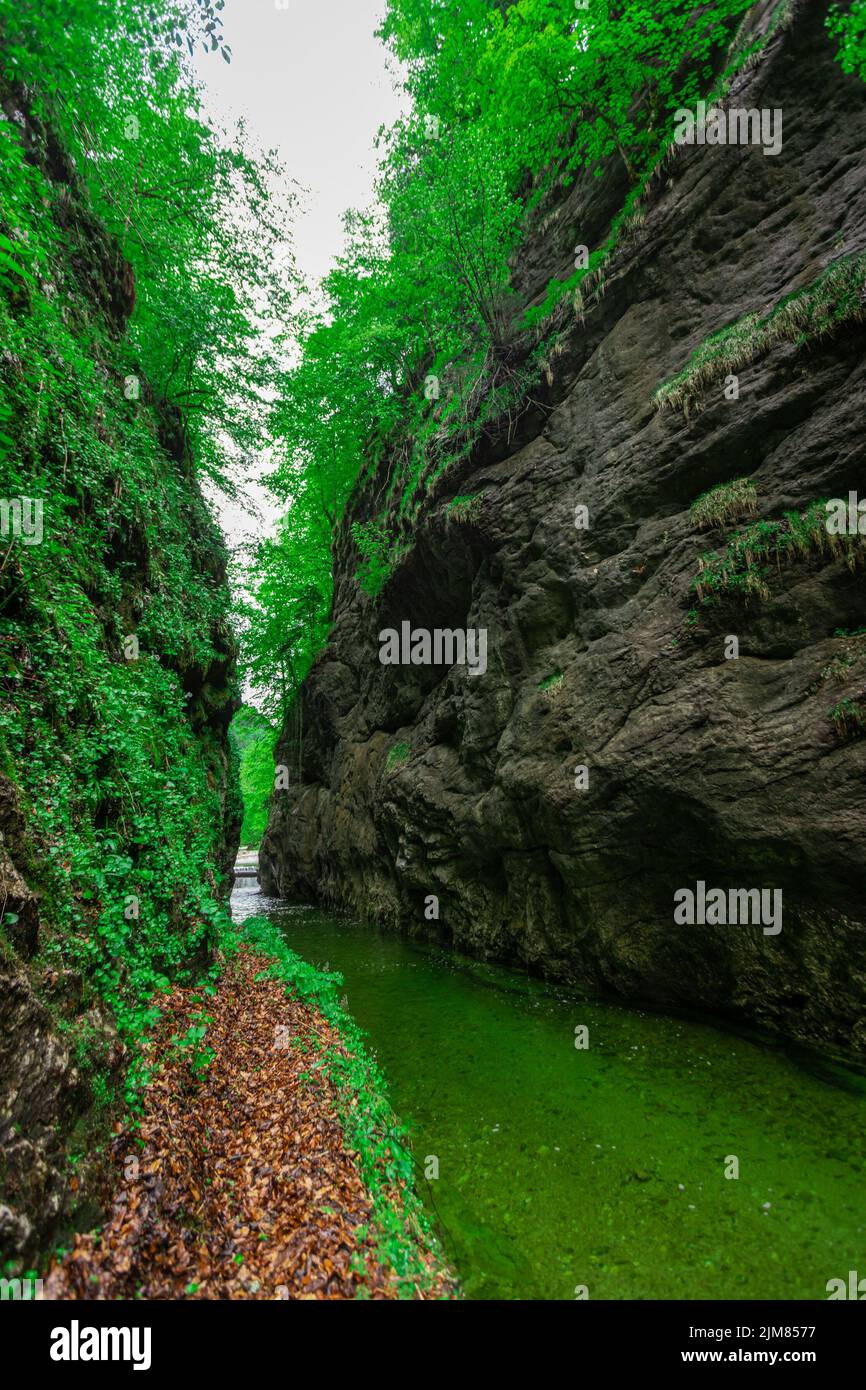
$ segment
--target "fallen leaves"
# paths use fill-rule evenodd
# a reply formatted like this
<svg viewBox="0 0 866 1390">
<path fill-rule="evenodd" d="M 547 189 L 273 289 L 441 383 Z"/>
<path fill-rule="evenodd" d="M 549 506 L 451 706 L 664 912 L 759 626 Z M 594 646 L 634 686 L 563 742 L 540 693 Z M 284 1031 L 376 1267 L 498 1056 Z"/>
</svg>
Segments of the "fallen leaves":
<svg viewBox="0 0 866 1390">
<path fill-rule="evenodd" d="M 268 961 L 245 949 L 226 963 L 217 993 L 206 1000 L 209 1019 L 205 1042 L 212 1056 L 208 1066 L 198 1068 L 190 1051 L 177 1044 L 205 1003 L 200 991 L 176 989 L 167 996 L 148 1059 L 155 1071 L 146 1089 L 140 1127 L 117 1134 L 113 1146 L 119 1175 L 109 1220 L 100 1233 L 78 1236 L 66 1258 L 51 1270 L 44 1289 L 48 1298 L 111 1299 L 392 1299 L 401 1296 L 396 1276 L 379 1255 L 371 1204 L 335 1113 L 333 1086 L 316 1059 L 322 1047 L 341 1048 L 340 1034 L 315 1010 L 291 996 L 277 979 L 260 976 Z M 448 1273 L 442 1270 L 422 1297 L 448 1297 L 452 1291 Z"/>
</svg>

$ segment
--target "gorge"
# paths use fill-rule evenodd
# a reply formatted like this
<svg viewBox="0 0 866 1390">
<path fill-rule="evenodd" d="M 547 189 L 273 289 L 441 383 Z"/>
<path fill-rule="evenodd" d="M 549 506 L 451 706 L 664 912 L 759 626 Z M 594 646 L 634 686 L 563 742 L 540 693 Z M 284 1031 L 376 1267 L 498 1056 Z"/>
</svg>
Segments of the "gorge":
<svg viewBox="0 0 866 1390">
<path fill-rule="evenodd" d="M 599 0 L 386 0 L 368 25 L 400 95 L 376 139 L 368 202 L 348 210 L 324 275 L 304 268 L 303 189 L 267 132 L 287 80 L 312 75 L 306 141 L 335 115 L 334 159 L 361 117 L 362 53 L 350 21 L 374 0 L 249 7 L 244 0 L 79 0 L 28 7 L 0 1 L 0 1297 L 103 1302 L 822 1299 L 862 1263 L 866 993 L 866 535 L 862 526 L 866 381 L 866 0 L 658 0 L 652 7 Z M 328 193 L 343 176 L 321 160 Z"/>
</svg>

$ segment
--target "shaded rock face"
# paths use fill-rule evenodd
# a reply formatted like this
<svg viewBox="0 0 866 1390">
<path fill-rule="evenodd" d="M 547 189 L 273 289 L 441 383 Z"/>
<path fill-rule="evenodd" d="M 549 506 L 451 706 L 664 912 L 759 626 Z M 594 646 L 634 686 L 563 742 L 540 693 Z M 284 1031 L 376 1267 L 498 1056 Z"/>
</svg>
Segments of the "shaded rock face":
<svg viewBox="0 0 866 1390">
<path fill-rule="evenodd" d="M 0 1249 L 5 1259 L 33 1257 L 39 1249 L 41 1232 L 51 1229 L 69 1199 L 68 1181 L 63 1173 L 63 1140 L 88 1102 L 86 1092 L 48 1006 L 51 981 L 37 967 L 27 968 L 39 948 L 39 897 L 31 891 L 17 865 L 27 863 L 26 827 L 12 782 L 0 776 L 0 901 L 8 944 L 0 949 Z"/>
<path fill-rule="evenodd" d="M 81 1087 L 69 1053 L 54 1028 L 52 1018 L 32 986 L 27 972 L 16 965 L 14 959 L 0 957 L 0 1071 L 3 1077 L 2 1113 L 0 1117 L 0 1150 L 2 1154 L 2 1187 L 9 1200 L 0 1201 L 0 1246 L 7 1258 L 34 1255 L 42 1245 L 41 1233 L 52 1228 L 68 1202 L 68 1182 L 62 1178 L 63 1139 L 86 1100 L 86 1090 Z"/>
<path fill-rule="evenodd" d="M 651 397 L 709 334 L 813 281 L 832 260 L 866 248 L 866 111 L 863 85 L 842 75 L 823 29 L 823 6 L 807 4 L 732 93 L 732 104 L 784 110 L 784 149 L 774 158 L 756 147 L 686 147 L 672 156 L 644 202 L 645 222 L 616 252 L 602 293 L 572 326 L 542 409 L 527 410 L 513 437 L 488 443 L 424 499 L 414 548 L 375 601 L 358 591 L 348 524 L 371 514 L 385 471 L 357 495 L 335 551 L 334 633 L 303 691 L 305 742 L 300 785 L 276 794 L 260 860 L 264 890 L 320 900 L 596 991 L 635 1000 L 726 1014 L 849 1056 L 866 1053 L 866 740 L 840 740 L 827 711 L 866 685 L 866 665 L 853 661 L 840 684 L 822 675 L 841 650 L 836 631 L 866 625 L 863 571 L 814 555 L 770 567 L 770 597 L 700 608 L 690 586 L 704 551 L 721 551 L 734 524 L 700 533 L 689 506 L 708 487 L 746 475 L 756 484 L 758 520 L 865 487 L 863 416 L 866 399 L 866 336 L 862 320 L 803 348 L 781 343 L 739 371 L 740 399 L 725 400 L 721 378 L 689 415 L 654 410 Z M 575 242 L 592 243 L 622 204 L 622 183 L 615 170 L 571 189 L 547 232 L 531 236 L 514 272 L 524 303 L 539 299 L 550 276 L 568 276 Z M 378 633 L 407 619 L 417 628 L 487 628 L 488 670 L 380 665 Z M 759 925 L 675 925 L 674 894 L 703 880 L 709 887 L 778 888 L 783 891 L 783 930 L 768 936 Z M 473 521 L 448 521 L 448 499 L 482 493 Z M 576 505 L 589 508 L 589 530 L 575 529 Z M 739 637 L 739 659 L 724 659 L 727 636 Z M 427 896 L 438 897 L 439 921 L 425 920 Z M 286 739 L 277 760 L 293 768 L 296 758 Z M 588 767 L 588 788 L 574 785 L 578 765 Z"/>
</svg>

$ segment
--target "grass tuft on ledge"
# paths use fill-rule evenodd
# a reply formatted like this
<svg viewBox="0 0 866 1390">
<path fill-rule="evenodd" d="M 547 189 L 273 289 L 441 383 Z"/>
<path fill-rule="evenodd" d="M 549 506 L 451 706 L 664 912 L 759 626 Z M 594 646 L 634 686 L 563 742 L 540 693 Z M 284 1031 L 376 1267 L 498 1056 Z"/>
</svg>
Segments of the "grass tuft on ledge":
<svg viewBox="0 0 866 1390">
<path fill-rule="evenodd" d="M 699 496 L 690 508 L 691 521 L 699 530 L 722 526 L 729 522 L 738 520 L 746 516 L 754 516 L 757 508 L 757 488 L 750 479 L 740 478 L 718 485 Z"/>
<path fill-rule="evenodd" d="M 829 713 L 837 735 L 841 741 L 846 742 L 866 734 L 866 707 L 861 701 L 854 698 L 846 698 L 839 702 Z"/>
<path fill-rule="evenodd" d="M 765 602 L 770 596 L 768 562 L 775 561 L 777 572 L 781 573 L 782 562 L 822 555 L 827 562 L 842 557 L 852 574 L 866 558 L 866 537 L 858 535 L 837 535 L 827 532 L 826 501 L 815 501 L 802 513 L 788 511 L 781 520 L 758 521 L 735 534 L 721 552 L 707 552 L 699 559 L 699 573 L 692 579 L 691 588 L 701 605 L 717 603 L 723 595 L 748 600 L 754 597 Z"/>
<path fill-rule="evenodd" d="M 483 498 L 483 493 L 457 495 L 447 505 L 446 509 L 449 519 L 458 522 L 470 522 L 477 521 Z"/>
<path fill-rule="evenodd" d="M 835 331 L 843 324 L 866 320 L 866 304 L 863 297 L 866 280 L 866 252 L 838 259 L 809 285 L 784 297 L 768 314 L 750 313 L 707 338 L 693 353 L 682 371 L 656 389 L 652 399 L 657 409 L 681 409 L 686 416 L 709 388 L 768 354 L 777 345 L 786 341 L 802 347 Z"/>
<path fill-rule="evenodd" d="M 557 670 L 543 679 L 538 685 L 538 690 L 550 701 L 556 698 L 560 692 L 564 681 L 564 676 L 561 671 Z"/>
</svg>

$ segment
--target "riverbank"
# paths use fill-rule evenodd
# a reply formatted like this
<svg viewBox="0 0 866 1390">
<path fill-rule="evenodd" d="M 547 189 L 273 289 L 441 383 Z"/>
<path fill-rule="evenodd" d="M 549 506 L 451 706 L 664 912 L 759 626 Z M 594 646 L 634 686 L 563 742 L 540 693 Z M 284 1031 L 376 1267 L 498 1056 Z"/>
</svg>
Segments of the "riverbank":
<svg viewBox="0 0 866 1390">
<path fill-rule="evenodd" d="M 45 1281 L 48 1298 L 249 1299 L 448 1298 L 455 1291 L 412 1185 L 412 1161 L 384 1094 L 382 1081 L 357 1032 L 336 1001 L 336 981 L 306 965 L 274 939 L 268 924 L 252 922 L 225 936 L 217 982 L 168 994 L 146 1056 L 151 1072 L 138 1121 L 118 1132 L 112 1148 L 117 1177 L 109 1218 L 102 1232 L 79 1236 Z"/>
<path fill-rule="evenodd" d="M 318 908 L 270 898 L 246 880 L 233 891 L 232 906 L 238 920 L 264 913 L 295 953 L 341 974 L 348 1005 L 387 1079 L 391 1103 L 411 1130 L 423 1197 L 467 1299 L 573 1300 L 582 1285 L 592 1301 L 646 1299 L 824 1299 L 827 1281 L 858 1267 L 862 1245 L 862 1174 L 866 1156 L 866 1077 L 813 1055 L 789 1053 L 768 1039 L 731 1032 L 717 1020 L 665 1015 L 585 997 L 535 977 Z"/>
</svg>

